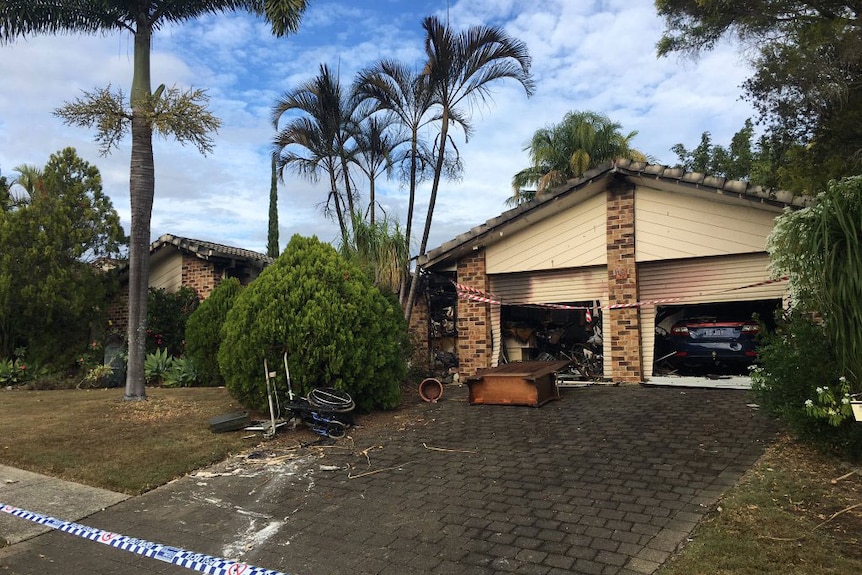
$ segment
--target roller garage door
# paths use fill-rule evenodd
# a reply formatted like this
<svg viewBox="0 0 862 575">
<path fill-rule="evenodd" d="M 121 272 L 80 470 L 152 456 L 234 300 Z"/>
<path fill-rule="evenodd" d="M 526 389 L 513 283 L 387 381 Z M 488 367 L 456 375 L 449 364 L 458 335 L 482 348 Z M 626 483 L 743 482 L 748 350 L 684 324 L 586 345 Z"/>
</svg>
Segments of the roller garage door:
<svg viewBox="0 0 862 575">
<path fill-rule="evenodd" d="M 768 268 L 769 259 L 766 253 L 749 254 L 642 263 L 638 266 L 639 296 L 640 301 L 653 301 L 668 298 L 681 298 L 672 305 L 679 306 L 691 304 L 780 301 L 786 296 L 786 284 L 782 282 L 757 285 L 770 279 Z M 649 305 L 641 308 L 641 337 L 644 371 L 648 379 L 652 374 L 655 344 L 656 306 Z"/>
<path fill-rule="evenodd" d="M 583 268 L 489 275 L 490 291 L 506 305 L 541 304 L 556 304 L 578 302 L 598 302 L 599 306 L 607 301 L 607 268 L 603 265 Z M 498 358 L 501 350 L 500 323 L 501 315 L 497 309 L 492 315 L 492 332 L 494 336 L 494 358 Z M 606 333 L 607 314 L 602 314 L 602 332 Z M 605 354 L 605 372 L 609 373 L 608 354 Z"/>
</svg>

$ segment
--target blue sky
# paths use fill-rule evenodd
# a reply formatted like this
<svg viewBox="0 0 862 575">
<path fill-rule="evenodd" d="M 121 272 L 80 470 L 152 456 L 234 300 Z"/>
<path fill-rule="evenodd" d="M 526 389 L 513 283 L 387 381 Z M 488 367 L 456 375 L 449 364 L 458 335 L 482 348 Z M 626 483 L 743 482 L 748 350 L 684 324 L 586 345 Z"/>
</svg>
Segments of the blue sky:
<svg viewBox="0 0 862 575">
<path fill-rule="evenodd" d="M 530 99 L 515 82 L 499 82 L 493 89 L 493 101 L 472 110 L 474 133 L 466 144 L 461 133 L 455 133 L 465 168 L 460 181 L 443 182 L 437 202 L 429 247 L 434 247 L 504 211 L 512 174 L 529 164 L 524 145 L 535 130 L 560 121 L 568 110 L 587 110 L 604 113 L 628 131 L 639 131 L 633 144 L 660 163 L 672 164 L 676 159 L 670 149 L 676 142 L 695 147 L 703 131 L 710 131 L 714 142 L 725 144 L 753 113 L 739 89 L 749 70 L 734 46 L 722 45 L 697 61 L 656 57 L 655 46 L 663 28 L 651 0 L 449 0 L 448 17 L 456 30 L 479 24 L 496 25 L 528 44 L 537 91 Z M 424 54 L 421 21 L 427 14 L 447 18 L 446 0 L 311 0 L 298 34 L 277 40 L 262 22 L 244 15 L 213 16 L 158 31 L 153 40 L 152 83 L 207 89 L 212 111 L 224 122 L 207 157 L 169 140 L 155 139 L 156 193 L 152 224 L 153 240 L 165 232 L 265 252 L 270 178 L 268 152 L 274 134 L 269 115 L 278 96 L 315 75 L 321 62 L 338 71 L 348 85 L 357 71 L 384 57 L 419 66 Z M 64 126 L 52 111 L 87 91 L 110 84 L 128 93 L 132 71 L 132 41 L 128 35 L 36 37 L 0 47 L 0 170 L 9 177 L 18 164 L 44 165 L 51 154 L 69 145 L 102 172 L 105 189 L 129 231 L 129 140 L 107 157 L 101 157 L 89 130 Z M 338 226 L 320 213 L 326 188 L 288 174 L 278 193 L 281 248 L 295 232 L 335 242 Z M 404 223 L 408 196 L 401 183 L 378 183 L 378 199 L 388 214 Z M 414 226 L 422 232 L 428 187 L 421 189 Z"/>
</svg>

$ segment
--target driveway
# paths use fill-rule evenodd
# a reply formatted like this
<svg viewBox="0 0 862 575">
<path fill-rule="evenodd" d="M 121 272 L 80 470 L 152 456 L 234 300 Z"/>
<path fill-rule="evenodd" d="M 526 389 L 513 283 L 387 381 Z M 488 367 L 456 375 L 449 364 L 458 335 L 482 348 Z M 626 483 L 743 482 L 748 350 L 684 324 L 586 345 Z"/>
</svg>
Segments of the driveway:
<svg viewBox="0 0 862 575">
<path fill-rule="evenodd" d="M 235 458 L 94 514 L 78 523 L 137 538 L 241 561 L 264 568 L 303 575 L 522 574 L 650 574 L 687 540 L 696 524 L 757 459 L 774 436 L 771 423 L 752 406 L 747 391 L 626 386 L 600 386 L 562 389 L 562 398 L 539 408 L 467 404 L 467 387 L 448 386 L 437 404 L 415 402 L 393 413 L 362 419 L 349 436 L 333 445 L 302 445 L 296 440 L 309 435 L 288 430 L 256 452 Z M 91 574 L 190 573 L 194 572 L 57 531 L 0 550 L 0 572 L 46 575 L 85 572 Z M 32 510 L 50 515 L 52 509 Z"/>
</svg>

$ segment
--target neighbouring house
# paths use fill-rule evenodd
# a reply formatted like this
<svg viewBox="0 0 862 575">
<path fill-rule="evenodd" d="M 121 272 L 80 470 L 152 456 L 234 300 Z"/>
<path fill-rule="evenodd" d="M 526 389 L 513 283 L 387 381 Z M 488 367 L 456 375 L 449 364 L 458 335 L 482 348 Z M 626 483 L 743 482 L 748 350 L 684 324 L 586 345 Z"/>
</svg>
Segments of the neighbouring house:
<svg viewBox="0 0 862 575">
<path fill-rule="evenodd" d="M 644 382 L 653 377 L 664 354 L 662 343 L 675 319 L 697 313 L 769 317 L 788 298 L 786 282 L 771 280 L 766 242 L 775 218 L 785 209 L 805 206 L 810 199 L 769 191 L 745 182 L 625 160 L 604 165 L 531 201 L 510 210 L 429 251 L 418 260 L 427 287 L 411 325 L 414 334 L 444 366 L 455 365 L 464 378 L 504 361 L 535 359 L 544 346 L 552 346 L 566 328 L 582 341 L 601 329 L 604 379 L 613 382 Z"/>
<path fill-rule="evenodd" d="M 164 289 L 169 292 L 174 292 L 182 286 L 194 288 L 202 299 L 208 297 L 224 278 L 236 277 L 242 285 L 247 285 L 257 277 L 263 269 L 273 261 L 270 257 L 257 252 L 211 242 L 165 234 L 150 245 L 149 288 Z M 108 305 L 108 318 L 115 329 L 124 333 L 128 320 L 128 292 L 126 284 L 121 291 L 121 295 Z"/>
</svg>

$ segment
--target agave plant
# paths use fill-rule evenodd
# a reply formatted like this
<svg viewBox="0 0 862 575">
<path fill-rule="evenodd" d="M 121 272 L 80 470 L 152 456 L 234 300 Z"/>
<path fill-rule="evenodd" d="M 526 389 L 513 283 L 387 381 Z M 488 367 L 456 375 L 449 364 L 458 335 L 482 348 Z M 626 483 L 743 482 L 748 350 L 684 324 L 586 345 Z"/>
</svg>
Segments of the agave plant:
<svg viewBox="0 0 862 575">
<path fill-rule="evenodd" d="M 165 387 L 191 387 L 196 383 L 199 377 L 199 373 L 193 361 L 187 358 L 178 357 L 173 359 L 169 368 L 164 376 L 162 384 Z"/>
<path fill-rule="evenodd" d="M 144 373 L 146 381 L 152 385 L 161 385 L 165 382 L 167 375 L 171 368 L 175 360 L 174 356 L 169 355 L 167 349 L 159 348 L 153 353 L 147 355 L 144 364 Z"/>
</svg>

